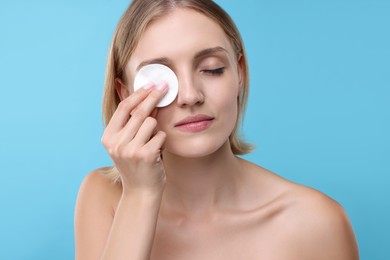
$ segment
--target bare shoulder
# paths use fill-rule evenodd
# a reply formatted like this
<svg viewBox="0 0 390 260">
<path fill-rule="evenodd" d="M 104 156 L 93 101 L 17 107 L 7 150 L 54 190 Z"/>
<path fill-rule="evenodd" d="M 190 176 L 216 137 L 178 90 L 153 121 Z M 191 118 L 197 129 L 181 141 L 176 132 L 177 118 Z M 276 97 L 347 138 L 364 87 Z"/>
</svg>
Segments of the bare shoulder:
<svg viewBox="0 0 390 260">
<path fill-rule="evenodd" d="M 75 217 L 74 221 L 75 233 L 75 243 L 76 259 L 99 259 L 103 251 L 104 246 L 111 227 L 116 207 L 121 195 L 121 185 L 117 183 L 114 183 L 107 173 L 110 168 L 101 168 L 93 171 L 86 176 L 83 181 L 80 188 L 75 209 Z"/>
<path fill-rule="evenodd" d="M 84 179 L 81 187 L 88 187 L 92 186 L 93 189 L 98 190 L 102 189 L 105 190 L 109 189 L 110 190 L 118 190 L 122 189 L 120 183 L 116 182 L 111 178 L 109 174 L 112 169 L 112 167 L 104 167 L 102 168 L 98 168 L 89 173 Z"/>
<path fill-rule="evenodd" d="M 283 197 L 286 202 L 286 207 L 281 216 L 287 237 L 291 238 L 290 242 L 294 250 L 305 252 L 301 259 L 331 259 L 336 260 L 341 259 L 345 260 L 349 259 L 352 260 L 359 259 L 357 244 L 350 222 L 346 213 L 342 206 L 333 199 L 314 189 L 292 183 Z"/>
<path fill-rule="evenodd" d="M 89 203 L 95 201 L 102 205 L 110 206 L 114 209 L 117 202 L 121 194 L 122 189 L 120 183 L 114 182 L 108 173 L 112 167 L 105 167 L 96 169 L 89 173 L 84 179 L 81 185 L 79 192 L 79 200 L 88 200 Z"/>
<path fill-rule="evenodd" d="M 337 202 L 320 191 L 292 182 L 272 172 L 257 165 L 248 163 L 248 170 L 250 178 L 245 187 L 252 187 L 251 190 L 257 190 L 256 194 L 260 201 L 264 212 L 273 214 L 266 214 L 267 218 L 267 227 L 269 227 L 270 233 L 266 242 L 269 248 L 278 245 L 274 249 L 283 255 L 276 259 L 321 259 L 344 260 L 359 260 L 357 244 L 350 222 L 346 213 L 342 206 Z M 263 239 L 258 242 L 264 243 Z M 263 226 L 265 222 L 261 222 Z"/>
</svg>

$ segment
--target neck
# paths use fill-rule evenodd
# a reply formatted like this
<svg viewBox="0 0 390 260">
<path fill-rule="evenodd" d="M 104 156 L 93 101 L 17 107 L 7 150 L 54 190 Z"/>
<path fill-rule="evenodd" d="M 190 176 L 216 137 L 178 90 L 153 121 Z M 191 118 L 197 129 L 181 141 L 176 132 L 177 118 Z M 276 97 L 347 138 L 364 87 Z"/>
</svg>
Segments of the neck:
<svg viewBox="0 0 390 260">
<path fill-rule="evenodd" d="M 167 182 L 164 193 L 164 200 L 167 207 L 176 211 L 187 212 L 191 212 L 191 214 L 204 214 L 213 210 L 219 207 L 226 207 L 230 205 L 239 185 L 240 177 L 240 171 L 242 171 L 240 160 L 232 153 L 228 142 L 213 154 L 200 158 L 184 158 L 164 151 L 163 159 L 167 177 Z"/>
</svg>

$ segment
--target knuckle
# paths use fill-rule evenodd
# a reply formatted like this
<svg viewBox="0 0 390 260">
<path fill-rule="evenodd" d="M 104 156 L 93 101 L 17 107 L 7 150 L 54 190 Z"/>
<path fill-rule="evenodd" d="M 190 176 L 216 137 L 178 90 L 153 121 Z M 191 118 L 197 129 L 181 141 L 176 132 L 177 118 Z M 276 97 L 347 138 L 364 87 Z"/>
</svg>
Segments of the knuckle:
<svg viewBox="0 0 390 260">
<path fill-rule="evenodd" d="M 117 154 L 117 151 L 115 147 L 111 146 L 107 146 L 105 147 L 107 151 L 107 153 L 108 153 L 110 157 L 115 158 Z"/>
<path fill-rule="evenodd" d="M 114 156 L 116 153 L 115 154 L 115 149 L 109 147 L 108 149 L 107 147 L 107 151 L 110 156 Z"/>
<path fill-rule="evenodd" d="M 109 139 L 106 137 L 102 137 L 102 141 L 103 145 L 105 148 L 107 152 L 110 156 L 110 157 L 115 158 L 119 157 L 120 153 L 120 146 L 113 141 L 114 140 Z"/>
<path fill-rule="evenodd" d="M 126 158 L 127 159 L 137 160 L 137 156 L 138 156 L 136 151 L 133 149 L 128 149 L 128 151 L 127 151 L 122 154 L 124 158 L 125 156 Z"/>
<path fill-rule="evenodd" d="M 106 146 L 108 143 L 107 138 L 104 134 L 101 138 L 101 144 L 102 142 L 103 146 L 107 147 Z"/>
<path fill-rule="evenodd" d="M 144 150 L 140 150 L 138 153 L 138 157 L 137 159 L 142 162 L 146 163 L 150 163 L 154 161 L 155 161 L 155 156 L 148 151 Z"/>
<path fill-rule="evenodd" d="M 119 103 L 119 104 L 117 109 L 121 111 L 124 111 L 125 112 L 130 110 L 130 105 L 127 99 L 123 100 Z"/>
<path fill-rule="evenodd" d="M 157 91 L 152 91 L 150 94 L 150 95 L 153 99 L 157 99 L 161 98 L 161 94 L 162 96 L 161 92 Z"/>
<path fill-rule="evenodd" d="M 132 115 L 133 118 L 138 119 L 142 119 L 146 117 L 147 117 L 147 111 L 146 113 L 145 109 L 141 108 L 137 108 Z"/>
<path fill-rule="evenodd" d="M 110 146 L 110 139 L 105 133 L 101 138 L 101 143 L 102 143 L 105 148 L 106 146 L 106 148 Z"/>
</svg>

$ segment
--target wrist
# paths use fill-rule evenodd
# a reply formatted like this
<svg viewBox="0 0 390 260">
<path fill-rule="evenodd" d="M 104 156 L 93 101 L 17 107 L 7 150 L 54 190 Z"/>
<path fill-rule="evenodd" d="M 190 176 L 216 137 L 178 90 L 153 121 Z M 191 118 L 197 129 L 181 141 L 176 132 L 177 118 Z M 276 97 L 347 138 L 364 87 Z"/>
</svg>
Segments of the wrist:
<svg viewBox="0 0 390 260">
<path fill-rule="evenodd" d="M 141 202 L 146 202 L 161 201 L 163 193 L 164 188 L 162 186 L 161 188 L 157 188 L 153 189 L 149 188 L 148 189 L 142 188 L 133 188 L 128 189 L 124 188 L 122 192 L 122 200 L 135 200 Z"/>
</svg>

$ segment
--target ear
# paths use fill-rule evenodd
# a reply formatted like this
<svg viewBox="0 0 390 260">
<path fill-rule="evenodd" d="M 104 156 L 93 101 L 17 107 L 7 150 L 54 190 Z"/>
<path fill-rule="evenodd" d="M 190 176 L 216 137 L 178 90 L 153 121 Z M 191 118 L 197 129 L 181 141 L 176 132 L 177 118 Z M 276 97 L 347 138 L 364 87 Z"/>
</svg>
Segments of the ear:
<svg viewBox="0 0 390 260">
<path fill-rule="evenodd" d="M 241 53 L 238 55 L 237 64 L 238 76 L 239 84 L 238 91 L 237 95 L 239 96 L 240 95 L 243 88 L 245 74 L 244 76 L 244 62 L 243 55 Z"/>
<path fill-rule="evenodd" d="M 128 87 L 124 84 L 122 82 L 119 78 L 116 78 L 115 81 L 115 87 L 118 95 L 120 99 L 121 101 L 129 96 L 129 91 Z"/>
</svg>

